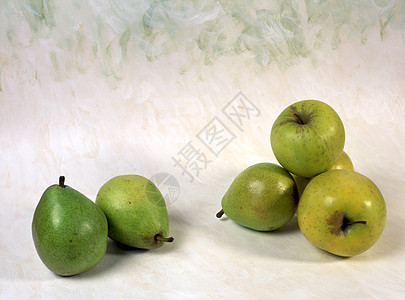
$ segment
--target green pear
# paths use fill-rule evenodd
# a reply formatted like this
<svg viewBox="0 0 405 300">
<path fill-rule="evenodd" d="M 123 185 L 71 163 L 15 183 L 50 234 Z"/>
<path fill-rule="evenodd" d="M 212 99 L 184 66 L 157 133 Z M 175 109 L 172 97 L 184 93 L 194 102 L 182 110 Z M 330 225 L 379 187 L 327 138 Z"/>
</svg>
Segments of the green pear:
<svg viewBox="0 0 405 300">
<path fill-rule="evenodd" d="M 59 177 L 59 183 L 48 187 L 43 194 L 35 210 L 32 223 L 32 235 L 35 247 L 38 254 L 43 263 L 52 271 L 57 274 L 63 276 L 69 276 L 78 274 L 88 270 L 98 264 L 104 256 L 107 248 L 108 230 L 107 220 L 103 212 L 88 198 L 76 190 L 64 184 L 64 176 Z"/>
<path fill-rule="evenodd" d="M 160 247 L 166 242 L 172 242 L 173 238 L 169 236 L 169 221 L 168 214 L 164 198 L 159 190 L 151 181 L 144 177 L 139 175 L 121 175 L 113 178 L 106 182 L 100 189 L 96 197 L 96 205 L 104 211 L 108 221 L 108 234 L 110 238 L 122 244 L 133 247 L 145 249 L 151 249 Z"/>
<path fill-rule="evenodd" d="M 243 226 L 259 231 L 271 231 L 279 228 L 289 222 L 295 213 L 296 205 L 298 198 L 298 194 L 296 185 L 290 173 L 282 167 L 272 163 L 259 163 L 249 167 L 241 172 L 234 180 L 225 194 L 222 199 L 222 210 L 216 214 L 219 219 L 225 213 L 230 219 Z"/>
</svg>

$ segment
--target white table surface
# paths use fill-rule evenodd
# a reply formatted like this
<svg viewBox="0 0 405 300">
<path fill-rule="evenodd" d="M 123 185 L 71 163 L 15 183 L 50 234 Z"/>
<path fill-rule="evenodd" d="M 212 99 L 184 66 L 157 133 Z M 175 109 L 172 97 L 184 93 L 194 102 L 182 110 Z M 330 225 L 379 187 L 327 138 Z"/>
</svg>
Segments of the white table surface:
<svg viewBox="0 0 405 300">
<path fill-rule="evenodd" d="M 41 9 L 29 1 L 11 2 L 0 7 L 0 166 L 1 231 L 0 240 L 0 299 L 190 299 L 351 298 L 403 299 L 405 295 L 405 129 L 405 35 L 403 11 L 400 1 L 387 1 L 381 6 L 359 6 L 357 12 L 337 14 L 338 8 L 331 6 L 329 18 L 322 23 L 306 23 L 309 11 L 300 0 L 297 8 L 302 28 L 286 36 L 271 22 L 262 24 L 270 35 L 258 34 L 248 41 L 253 48 L 237 53 L 236 41 L 251 17 L 256 23 L 260 15 L 243 8 L 239 9 L 246 24 L 229 15 L 231 8 L 212 1 L 195 1 L 184 15 L 177 6 L 155 8 L 152 26 L 160 27 L 158 11 L 166 18 L 161 24 L 177 25 L 170 30 L 162 28 L 147 39 L 154 47 L 146 48 L 138 20 L 151 8 L 151 1 L 139 1 L 133 6 L 127 1 L 102 1 L 54 3 L 45 1 Z M 375 245 L 363 254 L 347 259 L 336 257 L 314 247 L 301 235 L 295 218 L 283 228 L 274 232 L 262 233 L 246 229 L 227 219 L 215 219 L 222 197 L 235 176 L 246 167 L 262 161 L 277 162 L 270 148 L 269 133 L 274 120 L 285 107 L 296 101 L 309 98 L 319 99 L 329 103 L 342 118 L 346 131 L 345 149 L 352 159 L 356 170 L 372 179 L 381 190 L 387 203 L 388 217 L 384 232 Z M 99 188 L 111 177 L 122 174 L 139 174 L 149 178 L 158 173 L 168 173 L 179 182 L 179 197 L 168 202 L 171 234 L 175 242 L 151 251 L 121 249 L 110 240 L 106 255 L 96 267 L 80 275 L 67 278 L 56 276 L 43 265 L 35 251 L 31 235 L 31 223 L 34 210 L 44 190 L 62 175 L 66 175 L 66 183 L 94 200 Z M 211 144 L 207 147 L 203 132 L 213 123 L 226 129 L 227 136 L 222 136 L 225 146 Z M 251 110 L 237 127 L 228 110 L 243 97 Z M 175 162 L 187 150 L 198 150 L 199 160 L 190 163 L 187 175 Z M 390 12 L 394 15 L 387 26 L 382 28 Z M 314 12 L 327 13 L 328 7 L 318 8 Z M 266 11 L 280 12 L 280 8 L 272 7 Z M 259 8 L 260 2 L 254 3 L 250 8 Z"/>
</svg>

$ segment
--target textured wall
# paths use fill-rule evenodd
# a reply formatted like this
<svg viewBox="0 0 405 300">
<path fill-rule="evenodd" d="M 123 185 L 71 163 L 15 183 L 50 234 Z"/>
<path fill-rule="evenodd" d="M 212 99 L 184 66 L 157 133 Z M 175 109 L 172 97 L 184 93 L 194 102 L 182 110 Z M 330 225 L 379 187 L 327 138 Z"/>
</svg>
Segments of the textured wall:
<svg viewBox="0 0 405 300">
<path fill-rule="evenodd" d="M 1 1 L 0 10 L 0 219 L 0 298 L 79 298 L 126 297 L 179 299 L 194 296 L 200 299 L 225 298 L 234 299 L 319 297 L 356 298 L 404 298 L 404 189 L 405 134 L 402 123 L 405 116 L 405 2 L 401 0 L 309 1 L 125 1 L 121 0 L 57 1 L 18 1 Z M 270 147 L 269 136 L 271 125 L 283 108 L 295 101 L 309 98 L 320 99 L 330 104 L 341 116 L 346 130 L 346 151 L 352 159 L 356 170 L 370 177 L 380 188 L 386 198 L 388 209 L 387 227 L 378 243 L 364 254 L 349 260 L 342 260 L 315 249 L 300 234 L 295 218 L 284 230 L 270 234 L 262 234 L 244 229 L 229 220 L 219 221 L 215 218 L 222 197 L 234 177 L 247 166 L 262 161 L 276 161 Z M 65 279 L 54 276 L 41 263 L 33 247 L 30 227 L 34 209 L 43 191 L 63 173 L 67 183 L 93 199 L 101 185 L 114 175 L 136 173 L 149 177 L 162 173 L 168 174 L 173 181 L 160 184 L 160 188 L 175 198 L 168 199 L 171 230 L 175 243 L 155 251 L 124 251 L 111 242 L 107 255 L 97 267 L 77 277 Z"/>
</svg>

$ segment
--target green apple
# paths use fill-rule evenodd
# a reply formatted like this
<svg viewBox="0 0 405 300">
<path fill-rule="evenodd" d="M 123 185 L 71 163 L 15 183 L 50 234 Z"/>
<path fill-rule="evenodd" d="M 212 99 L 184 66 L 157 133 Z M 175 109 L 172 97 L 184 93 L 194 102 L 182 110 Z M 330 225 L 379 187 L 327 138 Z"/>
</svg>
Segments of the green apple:
<svg viewBox="0 0 405 300">
<path fill-rule="evenodd" d="M 297 186 L 298 194 L 300 198 L 305 188 L 308 184 L 312 178 L 313 177 L 308 178 L 299 176 L 292 173 L 291 174 Z"/>
<path fill-rule="evenodd" d="M 319 248 L 339 256 L 348 257 L 360 254 L 367 250 L 378 240 L 384 229 L 386 220 L 386 205 L 383 197 L 377 186 L 367 177 L 353 170 L 331 170 L 314 177 L 306 187 L 300 199 L 297 210 L 297 218 L 299 227 L 304 236 L 313 244 Z"/>
<path fill-rule="evenodd" d="M 285 169 L 278 165 L 271 163 L 259 163 L 249 167 L 241 172 L 234 180 L 225 194 L 222 199 L 222 210 L 217 215 L 218 219 L 225 213 L 230 219 L 243 226 L 259 231 L 271 231 L 279 228 L 289 222 L 294 215 L 296 210 L 296 205 L 298 198 L 296 185 L 291 175 Z"/>
<path fill-rule="evenodd" d="M 341 155 L 339 157 L 335 162 L 330 169 L 331 170 L 345 169 L 350 170 L 354 170 L 354 167 L 352 162 L 350 158 L 345 151 L 342 151 Z"/>
<path fill-rule="evenodd" d="M 342 153 L 329 170 L 345 169 L 350 170 L 354 170 L 354 168 L 352 162 L 350 158 L 345 151 L 342 151 Z M 302 177 L 291 173 L 291 174 L 295 181 L 297 185 L 299 196 L 301 197 L 302 194 L 305 188 L 311 180 L 314 177 Z"/>
<path fill-rule="evenodd" d="M 312 177 L 328 170 L 335 162 L 343 150 L 345 139 L 345 132 L 343 124 L 340 118 L 333 108 L 326 103 L 316 100 L 304 100 L 295 103 L 286 108 L 278 117 L 273 124 L 271 131 L 271 146 L 275 156 L 279 163 L 288 171 L 302 177 Z"/>
</svg>

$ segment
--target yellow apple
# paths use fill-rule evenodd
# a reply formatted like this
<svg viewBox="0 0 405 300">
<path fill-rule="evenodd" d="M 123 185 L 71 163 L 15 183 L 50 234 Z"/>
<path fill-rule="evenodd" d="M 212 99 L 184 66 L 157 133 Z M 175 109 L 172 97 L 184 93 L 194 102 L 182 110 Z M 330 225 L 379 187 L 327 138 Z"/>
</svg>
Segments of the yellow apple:
<svg viewBox="0 0 405 300">
<path fill-rule="evenodd" d="M 350 158 L 347 154 L 346 152 L 342 151 L 341 155 L 338 158 L 331 168 L 328 170 L 336 170 L 341 169 L 354 170 L 354 168 L 352 162 Z M 299 195 L 300 198 L 305 188 L 311 180 L 313 177 L 308 178 L 306 177 L 299 176 L 292 173 L 291 174 L 294 179 L 296 183 Z"/>
<path fill-rule="evenodd" d="M 304 236 L 314 245 L 319 248 L 339 256 L 348 257 L 362 253 L 371 247 L 378 239 L 382 233 L 386 222 L 386 205 L 383 196 L 377 186 L 366 176 L 351 170 L 331 170 L 314 177 L 307 185 L 299 201 L 297 211 L 297 218 L 299 227 Z"/>
<path fill-rule="evenodd" d="M 354 170 L 353 164 L 350 158 L 346 152 L 342 151 L 341 155 L 340 155 L 336 161 L 332 166 L 330 169 L 331 170 L 343 169 Z"/>
</svg>

